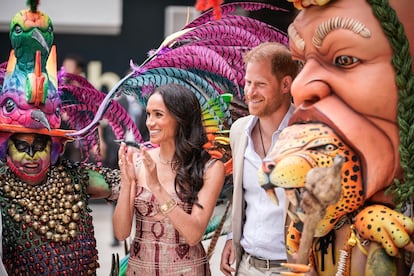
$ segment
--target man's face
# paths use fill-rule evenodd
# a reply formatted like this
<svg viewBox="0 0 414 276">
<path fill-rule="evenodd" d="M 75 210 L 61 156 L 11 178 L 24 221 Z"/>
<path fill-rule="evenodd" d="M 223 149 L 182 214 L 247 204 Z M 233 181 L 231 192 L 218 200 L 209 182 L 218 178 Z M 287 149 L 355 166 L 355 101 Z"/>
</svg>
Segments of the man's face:
<svg viewBox="0 0 414 276">
<path fill-rule="evenodd" d="M 10 165 L 18 177 L 29 184 L 34 185 L 38 184 L 44 180 L 49 167 L 50 167 L 50 159 L 51 143 L 49 138 L 43 135 L 27 134 L 15 134 L 8 140 L 8 153 Z"/>
<path fill-rule="evenodd" d="M 304 62 L 304 67 L 292 84 L 291 92 L 295 103 L 303 113 L 301 118 L 296 117 L 292 120 L 314 120 L 317 112 L 317 118 L 326 118 L 334 128 L 339 130 L 350 143 L 362 156 L 366 165 L 365 170 L 366 176 L 375 187 L 373 191 L 368 191 L 368 196 L 385 187 L 389 184 L 393 177 L 399 174 L 397 107 L 398 99 L 394 68 L 391 63 L 392 50 L 379 22 L 373 14 L 370 6 L 363 0 L 339 0 L 322 7 L 314 6 L 306 9 L 299 14 L 289 29 L 290 43 L 293 58 Z M 374 173 L 380 170 L 384 174 L 380 176 Z M 373 179 L 379 183 L 372 183 Z M 378 148 L 382 151 L 380 155 Z M 391 175 L 391 179 L 386 177 Z"/>
<path fill-rule="evenodd" d="M 283 103 L 283 94 L 288 93 L 288 91 L 283 91 L 280 86 L 280 83 L 275 75 L 271 72 L 271 64 L 269 60 L 253 60 L 246 63 L 245 86 L 244 88 L 246 100 L 250 114 L 262 117 L 269 116 L 273 113 L 278 110 Z"/>
</svg>

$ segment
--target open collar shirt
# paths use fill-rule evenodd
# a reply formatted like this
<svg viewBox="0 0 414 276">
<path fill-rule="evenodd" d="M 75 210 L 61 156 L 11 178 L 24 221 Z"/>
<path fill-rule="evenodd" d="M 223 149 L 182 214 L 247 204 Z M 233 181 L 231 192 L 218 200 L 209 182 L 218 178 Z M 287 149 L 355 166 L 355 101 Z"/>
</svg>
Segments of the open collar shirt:
<svg viewBox="0 0 414 276">
<path fill-rule="evenodd" d="M 285 191 L 281 188 L 274 188 L 279 200 L 279 207 L 267 196 L 264 189 L 259 186 L 258 181 L 258 170 L 263 160 L 259 156 L 254 149 L 251 133 L 259 118 L 254 116 L 245 130 L 248 138 L 248 141 L 244 156 L 243 186 L 244 192 L 244 198 L 246 202 L 246 220 L 243 227 L 243 231 L 240 243 L 244 251 L 259 258 L 274 260 L 286 260 L 285 235 L 284 231 L 285 227 Z M 292 105 L 283 119 L 279 127 L 272 135 L 272 149 L 281 132 L 288 124 L 288 122 L 294 110 L 294 106 Z"/>
</svg>

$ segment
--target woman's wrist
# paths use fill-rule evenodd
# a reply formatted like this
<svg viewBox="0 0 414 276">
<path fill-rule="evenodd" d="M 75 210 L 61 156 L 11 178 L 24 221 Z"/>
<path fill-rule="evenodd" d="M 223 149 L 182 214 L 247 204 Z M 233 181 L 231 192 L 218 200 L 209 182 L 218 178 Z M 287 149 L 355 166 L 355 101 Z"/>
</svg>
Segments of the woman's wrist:
<svg viewBox="0 0 414 276">
<path fill-rule="evenodd" d="M 172 211 L 177 205 L 177 202 L 172 198 L 163 204 L 159 206 L 161 212 L 165 215 Z"/>
</svg>

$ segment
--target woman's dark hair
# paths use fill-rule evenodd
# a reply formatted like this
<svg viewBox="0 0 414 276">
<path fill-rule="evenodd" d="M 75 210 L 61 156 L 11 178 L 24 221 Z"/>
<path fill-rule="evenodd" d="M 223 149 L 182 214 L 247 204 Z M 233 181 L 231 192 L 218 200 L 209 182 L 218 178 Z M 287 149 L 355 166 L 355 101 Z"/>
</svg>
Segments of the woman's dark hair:
<svg viewBox="0 0 414 276">
<path fill-rule="evenodd" d="M 181 85 L 171 83 L 157 87 L 153 94 L 158 93 L 162 96 L 165 106 L 177 121 L 177 129 L 175 135 L 175 144 L 176 148 L 171 165 L 173 169 L 177 172 L 175 180 L 175 191 L 182 201 L 192 204 L 195 204 L 202 208 L 197 202 L 197 196 L 203 185 L 203 177 L 206 163 L 211 157 L 208 152 L 203 149 L 203 145 L 207 142 L 207 138 L 204 126 L 202 120 L 201 108 L 198 100 L 191 90 Z"/>
</svg>

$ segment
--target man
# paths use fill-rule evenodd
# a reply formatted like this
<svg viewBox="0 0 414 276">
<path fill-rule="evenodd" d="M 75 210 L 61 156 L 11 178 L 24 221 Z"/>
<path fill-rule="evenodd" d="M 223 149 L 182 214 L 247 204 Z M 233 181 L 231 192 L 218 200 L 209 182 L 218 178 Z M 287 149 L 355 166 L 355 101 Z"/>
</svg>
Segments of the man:
<svg viewBox="0 0 414 276">
<path fill-rule="evenodd" d="M 409 0 L 395 1 L 338 0 L 336 1 L 294 1 L 295 5 L 304 9 L 297 17 L 289 28 L 290 44 L 293 59 L 302 61 L 304 66 L 292 85 L 292 95 L 297 108 L 291 120 L 291 124 L 322 122 L 340 134 L 342 141 L 353 148 L 362 162 L 361 167 L 365 205 L 355 213 L 349 214 L 348 221 L 341 225 L 336 224 L 334 238 L 323 245 L 316 242 L 309 261 L 319 275 L 385 275 L 406 275 L 406 269 L 397 265 L 397 261 L 404 261 L 398 255 L 404 252 L 400 247 L 413 252 L 413 243 L 409 240 L 413 232 L 413 221 L 392 210 L 396 203 L 403 208 L 405 201 L 412 199 L 413 175 L 412 129 L 413 125 L 411 101 L 414 90 L 413 85 L 412 63 L 414 36 L 413 26 L 414 2 Z M 398 185 L 393 186 L 396 198 L 385 192 L 393 183 L 394 179 L 398 179 Z M 347 242 L 349 237 L 356 237 L 353 243 Z M 407 265 L 411 265 L 412 259 L 406 257 Z M 320 6 L 316 2 L 324 2 Z M 408 41 L 411 45 L 411 57 L 409 45 Z"/>
<path fill-rule="evenodd" d="M 245 95 L 250 115 L 239 119 L 232 125 L 230 134 L 233 162 L 233 178 L 234 186 L 232 208 L 232 238 L 227 241 L 222 253 L 221 264 L 221 271 L 226 275 L 231 275 L 234 271 L 238 275 L 274 275 L 282 270 L 280 263 L 286 260 L 284 236 L 286 214 L 283 199 L 277 207 L 266 195 L 263 189 L 258 186 L 257 171 L 263 160 L 277 139 L 282 129 L 286 127 L 294 109 L 291 99 L 290 90 L 291 84 L 298 71 L 297 63 L 291 60 L 290 52 L 283 44 L 268 42 L 256 47 L 246 54 Z M 278 194 L 282 199 L 284 194 L 282 189 L 276 189 Z M 235 267 L 231 266 L 235 263 Z"/>
</svg>

